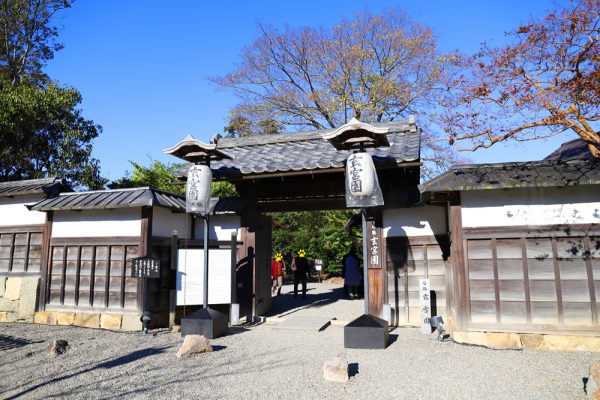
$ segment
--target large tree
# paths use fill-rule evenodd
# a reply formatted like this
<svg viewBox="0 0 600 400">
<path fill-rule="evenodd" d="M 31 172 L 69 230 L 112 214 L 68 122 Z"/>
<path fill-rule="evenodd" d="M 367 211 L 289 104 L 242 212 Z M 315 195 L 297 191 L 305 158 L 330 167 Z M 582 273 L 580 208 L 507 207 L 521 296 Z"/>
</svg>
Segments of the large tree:
<svg viewBox="0 0 600 400">
<path fill-rule="evenodd" d="M 364 12 L 331 28 L 304 28 L 279 30 L 261 25 L 259 38 L 243 49 L 238 69 L 224 76 L 211 79 L 221 87 L 231 90 L 239 96 L 241 103 L 231 111 L 230 122 L 226 130 L 230 135 L 264 132 L 266 126 L 269 131 L 335 128 L 345 123 L 353 116 L 364 122 L 384 122 L 405 118 L 412 114 L 421 116 L 420 123 L 426 124 L 426 110 L 434 103 L 436 92 L 448 78 L 444 68 L 450 59 L 440 55 L 436 48 L 436 38 L 431 29 L 414 22 L 399 10 L 389 10 L 377 15 Z M 440 161 L 448 160 L 449 153 L 438 145 L 430 130 L 425 130 L 422 139 L 426 151 L 425 158 L 436 158 Z"/>
<path fill-rule="evenodd" d="M 55 13 L 70 6 L 71 1 L 65 0 L 0 0 L 0 73 L 14 84 L 23 78 L 38 80 L 45 80 L 45 75 L 42 70 L 48 60 L 52 59 L 55 52 L 62 48 L 62 44 L 57 42 L 58 30 L 52 23 L 52 19 Z"/>
<path fill-rule="evenodd" d="M 56 175 L 66 178 L 76 187 L 101 188 L 106 181 L 100 176 L 99 161 L 92 157 L 92 142 L 101 131 L 101 127 L 90 120 L 84 118 L 78 107 L 82 100 L 81 94 L 74 88 L 59 86 L 43 73 L 43 67 L 62 46 L 57 41 L 57 29 L 51 21 L 56 12 L 70 6 L 70 1 L 46 0 L 0 0 L 0 180 L 30 179 Z"/>
<path fill-rule="evenodd" d="M 84 118 L 77 107 L 81 100 L 80 93 L 73 89 L 60 87 L 49 82 L 43 87 L 24 80 L 14 84 L 0 78 L 0 181 L 39 178 L 50 176 L 62 176 L 77 186 L 81 185 L 91 188 L 101 188 L 105 182 L 100 176 L 98 161 L 91 156 L 92 147 L 91 142 L 101 130 L 99 126 Z"/>
<path fill-rule="evenodd" d="M 474 150 L 488 147 L 508 139 L 527 141 L 556 135 L 568 130 L 573 131 L 587 142 L 591 153 L 600 158 L 600 139 L 597 122 L 600 118 L 600 2 L 596 0 L 579 0 L 550 13 L 540 20 L 535 19 L 509 33 L 510 44 L 500 47 L 484 45 L 479 53 L 467 60 L 465 72 L 456 78 L 442 104 L 445 111 L 443 121 L 451 143 L 464 150 Z"/>
</svg>

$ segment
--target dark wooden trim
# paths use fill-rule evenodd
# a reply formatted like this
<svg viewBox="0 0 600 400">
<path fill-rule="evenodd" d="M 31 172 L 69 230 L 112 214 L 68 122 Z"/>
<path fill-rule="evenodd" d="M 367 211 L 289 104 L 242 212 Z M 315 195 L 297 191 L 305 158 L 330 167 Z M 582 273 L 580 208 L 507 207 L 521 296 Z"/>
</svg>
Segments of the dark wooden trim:
<svg viewBox="0 0 600 400">
<path fill-rule="evenodd" d="M 595 288 L 593 272 L 591 253 L 591 245 L 589 236 L 584 236 L 584 250 L 586 265 L 588 281 L 588 285 L 590 297 L 591 308 L 592 314 L 592 322 L 594 325 L 598 325 L 598 309 Z"/>
<path fill-rule="evenodd" d="M 61 273 L 61 287 L 60 300 L 60 304 L 63 305 L 64 303 L 65 291 L 66 279 L 67 257 L 67 246 L 63 246 L 62 270 Z"/>
<path fill-rule="evenodd" d="M 48 302 L 49 286 L 50 280 L 47 278 L 50 272 L 49 268 L 50 254 L 51 249 L 50 244 L 50 239 L 52 231 L 53 221 L 53 211 L 46 212 L 46 223 L 42 231 L 42 236 L 40 268 L 41 279 L 40 286 L 40 295 L 38 301 L 38 309 L 42 311 L 45 310 L 46 305 Z"/>
<path fill-rule="evenodd" d="M 198 240 L 178 239 L 178 243 L 179 247 L 184 248 L 182 247 L 189 248 L 203 248 L 204 245 L 203 240 Z M 231 242 L 230 240 L 209 240 L 209 248 L 230 248 Z M 238 240 L 238 244 L 242 244 L 242 242 Z"/>
<path fill-rule="evenodd" d="M 108 308 L 109 299 L 110 281 L 110 273 L 112 261 L 112 246 L 108 244 L 107 249 L 107 262 L 105 274 L 105 296 L 104 303 L 106 308 Z"/>
<path fill-rule="evenodd" d="M 529 281 L 528 266 L 527 243 L 526 239 L 524 236 L 521 240 L 521 245 L 523 266 L 524 288 L 525 293 L 526 311 L 527 322 L 530 323 L 532 322 L 532 310 L 530 290 Z"/>
<path fill-rule="evenodd" d="M 79 303 L 79 296 L 80 280 L 81 260 L 82 246 L 78 246 L 77 249 L 77 264 L 76 268 L 75 285 L 75 289 L 74 302 L 77 307 Z"/>
<path fill-rule="evenodd" d="M 501 238 L 519 238 L 523 236 L 534 238 L 540 238 L 549 237 L 548 232 L 553 237 L 562 237 L 583 236 L 588 235 L 592 232 L 600 232 L 600 224 L 565 224 L 561 225 L 538 225 L 534 226 L 526 225 L 497 227 L 463 228 L 463 235 L 468 239 L 484 239 L 492 237 Z"/>
<path fill-rule="evenodd" d="M 51 246 L 62 246 L 67 245 L 71 246 L 92 245 L 139 245 L 140 241 L 140 237 L 136 236 L 116 236 L 112 237 L 89 237 L 85 238 L 77 237 L 51 238 L 50 243 Z"/>
<path fill-rule="evenodd" d="M 141 207 L 141 227 L 138 256 L 142 257 L 144 256 L 152 256 L 152 207 Z M 137 298 L 136 302 L 138 311 L 141 313 L 143 312 L 146 287 L 146 279 L 138 279 L 137 284 Z M 124 269 L 125 265 L 123 265 Z M 123 295 L 124 297 L 124 290 Z"/>
<path fill-rule="evenodd" d="M 9 226 L 0 226 L 0 233 L 25 233 L 29 232 L 34 233 L 41 233 L 45 231 L 46 224 L 36 224 L 35 225 L 31 225 Z"/>
<path fill-rule="evenodd" d="M 11 244 L 9 260 L 8 272 L 12 272 L 14 258 L 14 254 L 16 238 L 16 233 L 12 233 L 12 237 L 11 235 L 12 240 Z"/>
<path fill-rule="evenodd" d="M 92 246 L 92 256 L 90 272 L 90 289 L 89 306 L 93 306 L 94 301 L 95 279 L 96 258 L 97 246 L 93 245 L 95 246 Z"/>
<path fill-rule="evenodd" d="M 29 262 L 30 249 L 31 237 L 31 232 L 27 232 L 27 239 L 25 255 L 24 264 L 24 271 L 28 272 Z"/>
<path fill-rule="evenodd" d="M 122 267 L 121 278 L 120 299 L 120 307 L 123 308 L 125 307 L 125 281 L 126 277 L 127 255 L 127 246 L 123 244 L 122 249 Z"/>
<path fill-rule="evenodd" d="M 558 310 L 559 324 L 564 324 L 564 311 L 562 297 L 562 293 L 561 284 L 559 263 L 558 256 L 557 239 L 552 237 L 551 241 L 553 254 L 553 262 L 555 277 L 555 284 L 557 299 L 557 306 Z"/>
<path fill-rule="evenodd" d="M 492 259 L 493 265 L 494 287 L 495 300 L 496 314 L 496 322 L 499 323 L 501 322 L 500 295 L 499 290 L 499 279 L 498 266 L 497 251 L 496 238 L 492 237 L 491 241 Z"/>
<path fill-rule="evenodd" d="M 389 277 L 387 271 L 387 239 L 384 234 L 383 227 L 383 219 L 381 216 L 380 221 L 380 226 L 378 226 L 379 234 L 382 239 L 381 244 L 381 261 L 383 266 L 382 270 L 384 274 L 384 286 L 383 290 L 384 294 L 384 304 L 389 304 L 389 292 L 388 288 L 389 282 Z"/>
</svg>

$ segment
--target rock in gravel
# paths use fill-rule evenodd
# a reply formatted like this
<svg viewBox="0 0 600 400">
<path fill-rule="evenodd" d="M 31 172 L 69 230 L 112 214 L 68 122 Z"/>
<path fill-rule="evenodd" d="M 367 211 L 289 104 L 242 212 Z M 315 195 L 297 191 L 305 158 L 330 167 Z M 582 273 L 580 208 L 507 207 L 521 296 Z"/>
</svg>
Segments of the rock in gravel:
<svg viewBox="0 0 600 400">
<path fill-rule="evenodd" d="M 349 380 L 348 371 L 348 365 L 346 359 L 342 357 L 335 357 L 326 360 L 323 368 L 324 374 L 324 378 L 329 381 L 338 382 L 346 382 Z"/>
<path fill-rule="evenodd" d="M 66 352 L 69 346 L 68 342 L 66 340 L 58 339 L 47 345 L 46 350 L 49 355 L 55 356 L 60 355 Z"/>
<path fill-rule="evenodd" d="M 179 333 L 181 330 L 181 326 L 179 325 L 173 325 L 171 331 L 171 333 Z"/>
<path fill-rule="evenodd" d="M 203 335 L 191 334 L 190 335 L 186 335 L 183 343 L 180 348 L 176 354 L 177 358 L 185 358 L 189 357 L 194 354 L 198 353 L 211 352 L 212 350 L 212 346 L 208 338 Z"/>
</svg>

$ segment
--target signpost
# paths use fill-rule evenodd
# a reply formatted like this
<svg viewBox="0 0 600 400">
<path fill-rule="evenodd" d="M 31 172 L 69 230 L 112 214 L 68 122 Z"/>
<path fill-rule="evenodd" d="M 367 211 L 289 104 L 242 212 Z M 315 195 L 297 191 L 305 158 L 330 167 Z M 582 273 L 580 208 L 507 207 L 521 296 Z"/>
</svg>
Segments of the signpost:
<svg viewBox="0 0 600 400">
<path fill-rule="evenodd" d="M 318 273 L 318 278 L 320 284 L 321 281 L 321 274 L 323 263 L 324 262 L 320 259 L 314 259 L 314 265 L 315 269 Z"/>
<path fill-rule="evenodd" d="M 148 327 L 151 320 L 151 315 L 150 311 L 146 310 L 147 304 L 148 303 L 147 298 L 148 294 L 147 279 L 160 278 L 161 264 L 161 259 L 154 257 L 146 256 L 144 257 L 139 257 L 131 259 L 131 276 L 144 279 L 144 283 L 143 285 L 144 289 L 142 309 L 143 310 L 141 318 L 142 326 L 142 334 L 148 334 Z"/>
</svg>

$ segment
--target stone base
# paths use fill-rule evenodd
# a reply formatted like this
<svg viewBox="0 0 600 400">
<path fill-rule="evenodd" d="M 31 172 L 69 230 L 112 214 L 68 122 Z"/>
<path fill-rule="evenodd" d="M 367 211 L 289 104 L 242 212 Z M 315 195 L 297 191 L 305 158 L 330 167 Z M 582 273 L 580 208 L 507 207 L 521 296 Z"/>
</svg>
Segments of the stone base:
<svg viewBox="0 0 600 400">
<path fill-rule="evenodd" d="M 183 337 L 189 334 L 194 334 L 203 335 L 209 339 L 213 339 L 224 335 L 228 329 L 228 316 L 209 307 L 198 310 L 181 320 L 181 336 Z"/>
<path fill-rule="evenodd" d="M 388 342 L 388 322 L 382 319 L 371 315 L 365 314 L 352 321 L 344 327 L 344 347 L 347 348 L 374 349 L 386 349 Z"/>
<path fill-rule="evenodd" d="M 563 351 L 579 351 L 600 352 L 600 337 L 594 336 L 576 336 L 549 334 L 545 335 L 539 334 L 526 334 L 499 332 L 468 332 L 454 331 L 452 335 L 453 340 L 458 343 L 477 345 L 497 349 L 527 349 L 540 350 Z"/>
</svg>

